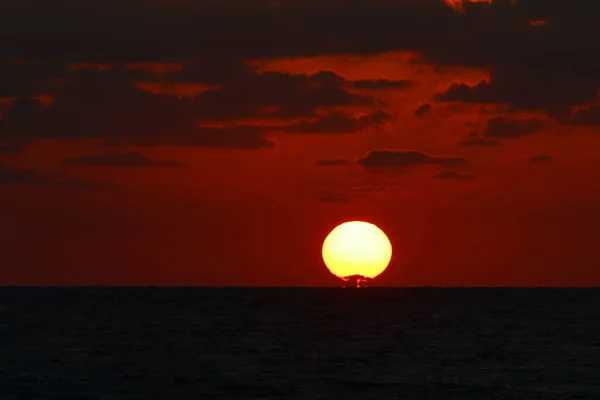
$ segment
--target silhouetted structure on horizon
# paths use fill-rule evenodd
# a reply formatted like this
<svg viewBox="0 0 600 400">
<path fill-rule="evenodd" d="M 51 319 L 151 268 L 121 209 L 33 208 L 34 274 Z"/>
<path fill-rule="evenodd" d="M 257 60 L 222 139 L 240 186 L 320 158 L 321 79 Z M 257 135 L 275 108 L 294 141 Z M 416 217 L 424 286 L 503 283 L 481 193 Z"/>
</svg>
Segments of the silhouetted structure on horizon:
<svg viewBox="0 0 600 400">
<path fill-rule="evenodd" d="M 346 277 L 342 278 L 347 284 L 347 285 L 343 287 L 357 287 L 355 288 L 365 287 L 367 282 L 369 282 L 371 279 L 361 275 L 353 275 Z"/>
</svg>

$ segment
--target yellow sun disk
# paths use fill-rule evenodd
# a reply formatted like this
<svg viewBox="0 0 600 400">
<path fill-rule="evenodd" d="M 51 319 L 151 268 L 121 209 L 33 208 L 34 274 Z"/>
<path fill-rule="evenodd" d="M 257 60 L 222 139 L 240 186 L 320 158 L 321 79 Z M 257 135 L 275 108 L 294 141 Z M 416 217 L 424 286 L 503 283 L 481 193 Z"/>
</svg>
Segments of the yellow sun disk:
<svg viewBox="0 0 600 400">
<path fill-rule="evenodd" d="M 374 278 L 383 272 L 387 267 L 391 259 L 392 251 L 391 243 L 383 231 L 373 224 L 360 221 L 352 221 L 340 225 L 330 232 L 323 244 L 322 253 L 323 259 L 330 272 L 341 278 L 357 275 L 361 275 L 367 278 Z"/>
</svg>

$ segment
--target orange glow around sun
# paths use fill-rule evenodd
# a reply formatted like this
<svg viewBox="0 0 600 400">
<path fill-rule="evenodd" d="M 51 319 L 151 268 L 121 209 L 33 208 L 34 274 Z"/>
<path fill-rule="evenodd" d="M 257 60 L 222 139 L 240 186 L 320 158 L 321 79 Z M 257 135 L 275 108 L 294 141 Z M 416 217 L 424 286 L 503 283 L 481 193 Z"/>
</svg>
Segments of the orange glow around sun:
<svg viewBox="0 0 600 400">
<path fill-rule="evenodd" d="M 373 224 L 360 221 L 353 221 L 341 224 L 332 230 L 323 243 L 322 252 L 323 259 L 330 272 L 339 278 L 346 279 L 353 276 L 360 276 L 370 279 L 377 277 L 387 268 L 392 256 L 392 246 L 388 238 L 382 230 Z"/>
</svg>

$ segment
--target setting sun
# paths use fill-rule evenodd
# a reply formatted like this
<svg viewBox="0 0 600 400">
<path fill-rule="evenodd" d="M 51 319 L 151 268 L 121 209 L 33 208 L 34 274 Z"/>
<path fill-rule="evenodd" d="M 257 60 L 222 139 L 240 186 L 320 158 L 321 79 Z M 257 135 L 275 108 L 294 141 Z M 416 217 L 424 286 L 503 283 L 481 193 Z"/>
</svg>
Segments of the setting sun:
<svg viewBox="0 0 600 400">
<path fill-rule="evenodd" d="M 354 276 L 358 276 L 369 279 L 375 278 L 387 268 L 392 256 L 392 246 L 388 238 L 382 230 L 373 224 L 360 221 L 353 221 L 341 224 L 332 230 L 324 241 L 322 251 L 323 260 L 331 273 L 340 278 L 345 279 Z"/>
</svg>

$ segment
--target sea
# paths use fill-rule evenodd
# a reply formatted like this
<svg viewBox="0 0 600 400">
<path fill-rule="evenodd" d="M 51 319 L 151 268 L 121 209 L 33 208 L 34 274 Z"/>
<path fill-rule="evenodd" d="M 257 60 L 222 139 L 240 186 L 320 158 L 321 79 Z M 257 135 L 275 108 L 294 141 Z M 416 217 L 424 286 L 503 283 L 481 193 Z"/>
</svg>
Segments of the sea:
<svg viewBox="0 0 600 400">
<path fill-rule="evenodd" d="M 425 400 L 464 399 L 600 399 L 600 289 L 502 288 L 135 288 L 28 288 L 0 287 L 0 399 L 58 399 L 62 400 L 89 399 L 157 400 L 166 399 L 421 399 Z"/>
</svg>

